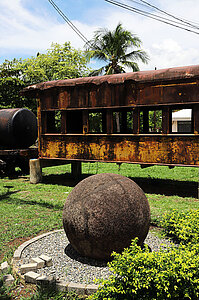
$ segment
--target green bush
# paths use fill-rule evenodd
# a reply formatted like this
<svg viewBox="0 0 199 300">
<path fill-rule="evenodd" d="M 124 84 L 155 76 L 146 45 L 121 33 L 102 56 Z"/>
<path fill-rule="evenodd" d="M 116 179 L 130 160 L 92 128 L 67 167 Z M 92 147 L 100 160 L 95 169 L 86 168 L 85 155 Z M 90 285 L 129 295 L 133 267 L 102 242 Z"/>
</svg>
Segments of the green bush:
<svg viewBox="0 0 199 300">
<path fill-rule="evenodd" d="M 199 295 L 199 244 L 188 248 L 184 245 L 180 245 L 179 247 L 173 247 L 166 251 L 161 250 L 158 252 L 150 252 L 148 248 L 142 249 L 136 244 L 136 240 L 134 240 L 129 248 L 125 249 L 122 254 L 113 253 L 114 260 L 109 265 L 114 274 L 107 280 L 103 281 L 97 292 L 89 298 L 94 300 L 115 299 L 148 299 L 152 300 L 157 299 L 198 299 Z"/>
<path fill-rule="evenodd" d="M 191 243 L 195 243 L 199 242 L 199 210 L 190 210 L 186 212 L 179 212 L 175 210 L 174 210 L 170 213 L 164 214 L 161 222 L 161 226 L 163 227 L 166 234 L 172 237 L 177 241 L 184 244 Z"/>
<path fill-rule="evenodd" d="M 113 253 L 114 260 L 109 265 L 114 274 L 108 280 L 104 281 L 96 293 L 90 299 L 98 300 L 103 299 L 156 299 L 199 299 L 199 210 L 192 210 L 185 212 L 179 212 L 174 210 L 170 213 L 165 214 L 162 218 L 161 225 L 167 235 L 171 236 L 181 244 L 174 246 L 165 251 L 161 250 L 157 252 L 150 252 L 146 246 L 143 250 L 136 244 L 136 240 L 133 241 L 130 247 L 124 250 L 122 254 Z"/>
</svg>

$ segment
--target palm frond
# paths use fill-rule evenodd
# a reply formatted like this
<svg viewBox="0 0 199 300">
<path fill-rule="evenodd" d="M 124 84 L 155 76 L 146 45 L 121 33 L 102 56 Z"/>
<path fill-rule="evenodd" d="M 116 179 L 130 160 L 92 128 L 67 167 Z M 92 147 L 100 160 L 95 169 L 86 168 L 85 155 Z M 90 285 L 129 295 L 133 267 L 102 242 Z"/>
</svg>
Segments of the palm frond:
<svg viewBox="0 0 199 300">
<path fill-rule="evenodd" d="M 109 61 L 110 57 L 105 53 L 101 51 L 97 50 L 91 50 L 86 52 L 86 56 L 89 60 L 93 58 L 94 58 L 105 61 L 105 62 L 108 61 Z"/>
<path fill-rule="evenodd" d="M 148 63 L 149 59 L 149 58 L 148 54 L 144 51 L 140 49 L 141 50 L 136 50 L 124 55 L 125 56 L 121 57 L 121 61 L 129 60 L 129 59 L 138 61 L 140 60 L 144 63 Z"/>
<path fill-rule="evenodd" d="M 121 22 L 116 26 L 115 30 L 111 31 L 106 28 L 101 28 L 95 32 L 93 39 L 85 44 L 87 51 L 88 59 L 95 58 L 109 63 L 107 65 L 98 70 L 94 71 L 95 73 L 92 72 L 92 74 L 100 73 L 105 70 L 105 74 L 110 74 L 122 72 L 126 72 L 125 71 L 124 67 L 128 65 L 131 69 L 135 71 L 139 70 L 138 66 L 137 61 L 142 61 L 143 63 L 147 63 L 149 59 L 147 53 L 140 48 L 142 43 L 140 39 L 133 33 L 123 28 Z"/>
<path fill-rule="evenodd" d="M 102 75 L 105 69 L 105 66 L 101 67 L 100 69 L 94 70 L 88 75 L 89 77 L 93 76 L 97 76 Z"/>
<path fill-rule="evenodd" d="M 134 72 L 140 71 L 138 64 L 136 62 L 126 61 L 125 60 L 124 66 L 128 68 L 129 68 Z"/>
</svg>

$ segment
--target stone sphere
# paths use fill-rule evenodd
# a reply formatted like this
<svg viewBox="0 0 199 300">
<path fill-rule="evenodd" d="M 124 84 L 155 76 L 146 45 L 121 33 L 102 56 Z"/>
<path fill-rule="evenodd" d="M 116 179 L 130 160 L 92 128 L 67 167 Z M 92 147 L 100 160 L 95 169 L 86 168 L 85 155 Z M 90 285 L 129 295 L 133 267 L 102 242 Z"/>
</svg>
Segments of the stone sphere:
<svg viewBox="0 0 199 300">
<path fill-rule="evenodd" d="M 148 201 L 142 189 L 132 180 L 123 176 L 116 174 L 105 173 L 91 176 L 83 180 L 77 184 L 69 195 L 64 206 L 63 213 L 63 223 L 64 229 L 69 241 L 73 247 L 80 255 L 92 258 L 105 260 L 110 258 L 112 251 L 121 252 L 124 248 L 129 246 L 133 238 L 138 237 L 138 241 L 139 245 L 143 244 L 149 230 L 150 220 L 150 209 Z"/>
</svg>

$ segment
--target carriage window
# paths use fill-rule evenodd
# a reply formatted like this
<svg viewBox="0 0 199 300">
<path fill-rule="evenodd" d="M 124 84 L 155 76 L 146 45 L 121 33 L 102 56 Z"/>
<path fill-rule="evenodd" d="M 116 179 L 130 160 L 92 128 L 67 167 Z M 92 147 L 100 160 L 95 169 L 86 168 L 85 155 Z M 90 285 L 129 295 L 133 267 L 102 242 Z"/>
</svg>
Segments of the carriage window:
<svg viewBox="0 0 199 300">
<path fill-rule="evenodd" d="M 43 112 L 42 115 L 42 133 L 60 133 L 61 131 L 61 112 L 59 111 L 50 111 L 46 112 Z"/>
<path fill-rule="evenodd" d="M 133 127 L 133 111 L 127 111 L 127 131 L 128 133 L 132 133 Z"/>
<path fill-rule="evenodd" d="M 83 118 L 82 111 L 77 110 L 67 111 L 66 114 L 66 133 L 82 133 L 83 131 Z"/>
<path fill-rule="evenodd" d="M 61 111 L 55 111 L 55 131 L 57 132 L 61 132 Z"/>
<path fill-rule="evenodd" d="M 161 133 L 162 131 L 162 110 L 151 110 L 145 109 L 140 112 L 140 133 Z"/>
<path fill-rule="evenodd" d="M 105 111 L 91 111 L 93 112 L 89 112 L 88 116 L 89 122 L 89 133 L 106 133 L 106 116 Z"/>
<path fill-rule="evenodd" d="M 175 133 L 192 133 L 192 109 L 175 109 L 177 110 L 172 110 L 172 132 Z"/>
<path fill-rule="evenodd" d="M 48 133 L 82 133 L 83 129 L 82 111 L 47 111 L 46 112 L 42 112 L 42 132 L 43 134 Z"/>
<path fill-rule="evenodd" d="M 121 112 L 113 112 L 113 133 L 120 133 L 122 130 L 122 119 Z"/>
<path fill-rule="evenodd" d="M 131 111 L 121 110 L 123 111 L 114 111 L 113 114 L 113 133 L 132 133 L 133 131 L 133 113 L 132 109 Z"/>
<path fill-rule="evenodd" d="M 162 111 L 160 110 L 152 110 L 154 111 L 149 111 L 149 132 L 157 133 L 161 133 L 162 131 Z"/>
</svg>

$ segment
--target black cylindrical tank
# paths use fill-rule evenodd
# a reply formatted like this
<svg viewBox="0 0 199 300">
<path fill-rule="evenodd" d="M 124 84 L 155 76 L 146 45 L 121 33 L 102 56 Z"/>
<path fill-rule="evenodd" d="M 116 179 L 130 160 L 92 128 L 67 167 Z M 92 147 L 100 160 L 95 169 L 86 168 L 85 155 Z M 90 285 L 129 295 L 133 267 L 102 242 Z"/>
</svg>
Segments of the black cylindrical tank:
<svg viewBox="0 0 199 300">
<path fill-rule="evenodd" d="M 0 112 L 0 148 L 15 149 L 26 148 L 34 144 L 36 140 L 37 136 L 37 121 L 36 117 L 33 112 L 27 109 L 23 108 L 17 108 L 13 109 L 1 109 Z"/>
</svg>

